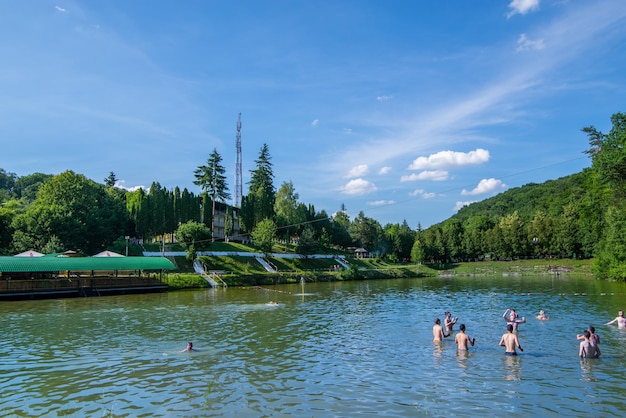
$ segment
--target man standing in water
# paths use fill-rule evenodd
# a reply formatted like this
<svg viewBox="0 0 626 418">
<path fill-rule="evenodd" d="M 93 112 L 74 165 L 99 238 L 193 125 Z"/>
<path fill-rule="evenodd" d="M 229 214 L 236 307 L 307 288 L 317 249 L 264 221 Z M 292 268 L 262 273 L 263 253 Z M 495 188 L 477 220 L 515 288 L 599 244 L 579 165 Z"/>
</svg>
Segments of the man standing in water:
<svg viewBox="0 0 626 418">
<path fill-rule="evenodd" d="M 514 309 L 507 309 L 502 316 L 505 321 L 513 327 L 513 330 L 517 331 L 519 323 L 526 323 L 525 317 L 522 317 L 522 320 L 518 319 L 518 316 Z M 507 314 L 509 314 L 508 316 L 507 318 Z"/>
<path fill-rule="evenodd" d="M 456 322 L 458 321 L 458 317 L 454 318 L 451 317 L 451 313 L 447 310 L 445 313 L 444 325 L 446 330 L 450 333 L 453 331 L 453 327 Z"/>
<path fill-rule="evenodd" d="M 449 334 L 447 335 L 445 334 L 441 325 L 441 322 L 439 318 L 436 318 L 434 322 L 436 323 L 433 327 L 433 341 L 436 342 L 441 342 L 444 338 L 449 336 Z"/>
<path fill-rule="evenodd" d="M 520 349 L 520 351 L 524 351 L 519 342 L 517 335 L 513 333 L 513 325 L 509 323 L 507 326 L 507 333 L 503 334 L 498 346 L 505 346 L 505 354 L 513 356 L 517 355 L 516 347 Z"/>
<path fill-rule="evenodd" d="M 624 312 L 620 310 L 618 313 L 618 317 L 617 317 L 613 320 L 607 323 L 606 325 L 611 325 L 617 322 L 618 326 L 618 328 L 626 328 L 626 319 L 624 316 Z"/>
<path fill-rule="evenodd" d="M 580 343 L 579 354 L 580 358 L 598 358 L 600 355 L 600 351 L 598 345 L 594 344 L 590 341 L 591 334 L 588 329 L 583 332 L 584 340 Z"/>
<path fill-rule="evenodd" d="M 475 340 L 475 338 L 470 338 L 466 333 L 465 335 L 465 330 L 466 328 L 464 324 L 460 324 L 460 332 L 456 334 L 455 338 L 455 342 L 458 346 L 458 349 L 467 351 L 468 349 L 468 342 L 470 346 L 474 346 Z"/>
</svg>

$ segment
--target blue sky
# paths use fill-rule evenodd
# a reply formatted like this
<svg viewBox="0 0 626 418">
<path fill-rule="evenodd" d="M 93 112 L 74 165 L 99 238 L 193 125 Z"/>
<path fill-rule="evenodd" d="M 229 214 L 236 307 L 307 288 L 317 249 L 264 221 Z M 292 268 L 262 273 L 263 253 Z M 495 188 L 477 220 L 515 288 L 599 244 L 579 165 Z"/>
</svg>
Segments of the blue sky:
<svg viewBox="0 0 626 418">
<path fill-rule="evenodd" d="M 124 188 L 149 187 L 153 180 L 168 188 L 185 187 L 198 194 L 192 171 L 205 162 L 215 147 L 222 156 L 231 191 L 234 195 L 236 155 L 235 141 L 237 114 L 242 112 L 243 191 L 262 145 L 267 142 L 274 167 L 276 188 L 291 180 L 301 201 L 333 214 L 344 204 L 351 219 L 361 211 L 383 224 L 407 221 L 411 227 L 426 227 L 451 217 L 462 204 L 487 198 L 508 189 L 574 174 L 589 166 L 587 137 L 579 130 L 590 125 L 608 133 L 611 114 L 626 111 L 626 9 L 622 0 L 534 0 L 450 2 L 350 0 L 290 1 L 198 1 L 123 0 L 89 1 L 5 0 L 0 18 L 0 168 L 22 175 L 40 172 L 55 174 L 70 169 L 100 183 L 113 170 Z"/>
</svg>

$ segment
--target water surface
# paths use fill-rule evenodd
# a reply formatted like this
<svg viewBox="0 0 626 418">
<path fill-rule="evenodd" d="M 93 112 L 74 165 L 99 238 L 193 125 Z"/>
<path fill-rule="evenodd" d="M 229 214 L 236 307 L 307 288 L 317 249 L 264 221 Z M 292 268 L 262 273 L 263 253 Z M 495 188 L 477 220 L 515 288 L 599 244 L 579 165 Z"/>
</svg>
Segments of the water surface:
<svg viewBox="0 0 626 418">
<path fill-rule="evenodd" d="M 0 343 L 0 416 L 113 416 L 117 417 L 248 416 L 309 416 L 321 417 L 367 415 L 394 417 L 419 416 L 624 416 L 626 412 L 624 371 L 626 332 L 605 324 L 623 308 L 626 285 L 576 277 L 543 276 L 515 278 L 406 279 L 313 284 L 293 285 L 259 288 L 227 288 L 140 295 L 0 303 L 3 337 Z M 468 352 L 458 352 L 451 337 L 439 345 L 432 342 L 432 322 L 449 309 L 477 342 Z M 498 343 L 506 325 L 501 316 L 506 308 L 513 308 L 529 322 L 520 325 L 519 338 L 525 351 L 516 357 L 506 357 Z M 602 359 L 579 360 L 576 336 L 592 323 L 601 337 Z M 541 308 L 551 317 L 547 322 L 533 319 Z M 190 340 L 199 351 L 187 353 L 180 352 Z"/>
</svg>

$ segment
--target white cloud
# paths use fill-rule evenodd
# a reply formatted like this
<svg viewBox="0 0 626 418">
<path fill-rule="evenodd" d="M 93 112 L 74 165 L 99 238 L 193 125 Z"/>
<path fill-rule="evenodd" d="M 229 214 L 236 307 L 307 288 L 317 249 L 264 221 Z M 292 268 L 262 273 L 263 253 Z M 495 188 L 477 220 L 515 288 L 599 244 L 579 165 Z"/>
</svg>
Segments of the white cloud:
<svg viewBox="0 0 626 418">
<path fill-rule="evenodd" d="M 376 191 L 377 187 L 372 183 L 366 180 L 360 178 L 349 181 L 346 185 L 341 188 L 341 192 L 344 194 L 353 195 L 362 195 L 370 193 Z"/>
<path fill-rule="evenodd" d="M 386 166 L 381 168 L 380 169 L 378 173 L 379 175 L 383 175 L 389 173 L 391 171 L 391 167 L 390 166 Z"/>
<path fill-rule="evenodd" d="M 317 119 L 316 119 L 311 122 L 311 126 L 317 126 L 319 124 L 319 120 Z"/>
<path fill-rule="evenodd" d="M 518 43 L 517 51 L 536 50 L 540 50 L 545 48 L 544 40 L 542 39 L 532 40 L 527 37 L 525 33 L 524 33 L 519 36 Z"/>
<path fill-rule="evenodd" d="M 392 99 L 394 97 L 392 96 L 382 95 L 384 96 L 377 96 L 376 100 L 379 101 L 388 101 Z"/>
<path fill-rule="evenodd" d="M 432 192 L 427 193 L 422 189 L 417 189 L 409 193 L 410 196 L 419 197 L 423 198 L 424 199 L 428 199 L 432 198 L 436 196 L 436 193 Z"/>
<path fill-rule="evenodd" d="M 448 171 L 442 170 L 427 171 L 423 171 L 418 174 L 414 173 L 410 175 L 401 176 L 400 182 L 404 182 L 423 180 L 442 181 L 448 179 L 449 175 Z"/>
<path fill-rule="evenodd" d="M 539 7 L 540 0 L 512 0 L 508 6 L 511 10 L 509 12 L 507 16 L 509 18 L 516 14 L 524 15 L 531 11 L 538 9 Z"/>
<path fill-rule="evenodd" d="M 463 208 L 464 207 L 476 202 L 477 201 L 457 201 L 455 205 L 454 210 L 457 211 Z"/>
<path fill-rule="evenodd" d="M 367 165 L 363 164 L 354 167 L 350 169 L 346 176 L 346 177 L 350 178 L 355 177 L 360 177 L 367 174 L 369 172 L 369 168 Z"/>
<path fill-rule="evenodd" d="M 350 128 L 344 128 L 343 131 L 346 134 L 352 134 L 352 129 Z"/>
<path fill-rule="evenodd" d="M 67 10 L 57 5 L 55 5 L 55 9 L 58 11 L 62 12 L 66 12 Z"/>
<path fill-rule="evenodd" d="M 500 190 L 505 190 L 508 186 L 501 181 L 494 178 L 490 178 L 488 179 L 482 179 L 474 189 L 470 191 L 463 189 L 460 195 L 476 195 L 490 193 Z"/>
<path fill-rule="evenodd" d="M 482 164 L 490 159 L 489 151 L 480 148 L 467 153 L 450 151 L 442 151 L 431 155 L 427 157 L 418 157 L 407 169 L 416 170 L 438 168 L 445 168 L 459 166 Z"/>
<path fill-rule="evenodd" d="M 140 189 L 148 190 L 145 186 L 141 185 L 128 187 L 123 184 L 125 184 L 125 180 L 117 180 L 115 183 L 114 187 L 120 188 L 130 192 L 133 192 Z"/>
<path fill-rule="evenodd" d="M 372 206 L 377 206 L 392 205 L 396 203 L 394 200 L 379 200 L 375 201 L 367 202 L 367 205 Z"/>
</svg>

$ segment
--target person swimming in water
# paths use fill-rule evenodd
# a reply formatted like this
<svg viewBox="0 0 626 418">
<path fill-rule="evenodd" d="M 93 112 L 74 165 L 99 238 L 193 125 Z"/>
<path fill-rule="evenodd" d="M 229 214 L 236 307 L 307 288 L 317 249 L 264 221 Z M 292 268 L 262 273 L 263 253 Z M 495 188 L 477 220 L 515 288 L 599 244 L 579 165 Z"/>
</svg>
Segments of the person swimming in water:
<svg viewBox="0 0 626 418">
<path fill-rule="evenodd" d="M 547 320 L 548 318 L 545 314 L 544 310 L 540 310 L 539 314 L 536 318 L 536 319 L 541 320 Z"/>
<path fill-rule="evenodd" d="M 193 344 L 192 342 L 188 342 L 185 349 L 180 352 L 197 351 L 193 348 Z"/>
</svg>

